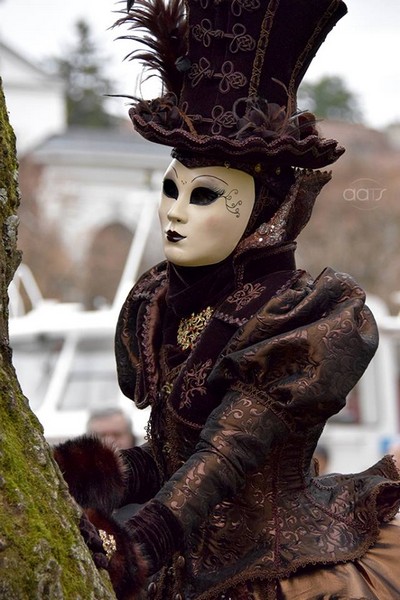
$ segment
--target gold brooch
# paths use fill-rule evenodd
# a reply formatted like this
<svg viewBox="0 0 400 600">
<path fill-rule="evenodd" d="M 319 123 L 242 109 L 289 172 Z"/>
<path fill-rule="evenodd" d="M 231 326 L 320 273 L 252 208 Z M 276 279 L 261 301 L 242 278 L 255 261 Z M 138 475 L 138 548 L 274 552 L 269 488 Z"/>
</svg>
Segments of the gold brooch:
<svg viewBox="0 0 400 600">
<path fill-rule="evenodd" d="M 115 540 L 114 536 L 101 529 L 99 529 L 99 535 L 101 539 L 103 546 L 105 552 L 108 559 L 110 559 L 117 549 Z"/>
<path fill-rule="evenodd" d="M 196 314 L 194 313 L 188 317 L 181 319 L 177 333 L 177 341 L 179 346 L 184 350 L 189 349 L 187 348 L 193 349 L 194 343 L 205 327 L 212 315 L 213 311 L 212 307 L 208 307 Z"/>
</svg>

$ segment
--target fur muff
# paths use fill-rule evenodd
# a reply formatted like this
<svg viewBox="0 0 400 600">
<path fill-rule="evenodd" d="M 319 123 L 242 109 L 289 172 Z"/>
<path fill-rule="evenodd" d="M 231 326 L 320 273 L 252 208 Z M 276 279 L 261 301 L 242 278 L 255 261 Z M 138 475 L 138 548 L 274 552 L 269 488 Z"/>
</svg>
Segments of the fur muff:
<svg viewBox="0 0 400 600">
<path fill-rule="evenodd" d="M 54 448 L 54 457 L 58 464 L 71 494 L 82 508 L 95 508 L 106 514 L 110 514 L 115 509 L 121 506 L 125 492 L 126 469 L 123 460 L 118 451 L 95 436 L 85 435 L 60 444 Z"/>
<path fill-rule="evenodd" d="M 89 509 L 85 511 L 86 515 L 90 521 L 98 530 L 102 530 L 109 535 L 113 536 L 116 548 L 110 554 L 107 568 L 116 596 L 118 600 L 137 600 L 141 595 L 149 570 L 149 564 L 143 554 L 139 545 L 133 541 L 127 530 L 113 519 L 103 514 L 99 511 Z"/>
</svg>

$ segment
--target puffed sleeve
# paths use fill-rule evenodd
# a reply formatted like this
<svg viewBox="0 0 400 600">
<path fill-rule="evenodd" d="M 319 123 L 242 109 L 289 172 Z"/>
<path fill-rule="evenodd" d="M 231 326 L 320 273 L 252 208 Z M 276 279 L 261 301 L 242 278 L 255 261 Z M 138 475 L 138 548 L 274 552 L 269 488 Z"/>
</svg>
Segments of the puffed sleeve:
<svg viewBox="0 0 400 600">
<path fill-rule="evenodd" d="M 378 333 L 375 321 L 369 309 L 365 305 L 365 293 L 348 274 L 335 273 L 332 269 L 325 269 L 313 283 L 307 282 L 306 274 L 286 290 L 272 298 L 262 310 L 242 328 L 227 347 L 210 378 L 213 384 L 230 389 L 246 389 L 263 400 L 292 429 L 303 429 L 322 422 L 343 408 L 347 396 L 364 372 L 376 350 L 378 342 Z"/>
</svg>

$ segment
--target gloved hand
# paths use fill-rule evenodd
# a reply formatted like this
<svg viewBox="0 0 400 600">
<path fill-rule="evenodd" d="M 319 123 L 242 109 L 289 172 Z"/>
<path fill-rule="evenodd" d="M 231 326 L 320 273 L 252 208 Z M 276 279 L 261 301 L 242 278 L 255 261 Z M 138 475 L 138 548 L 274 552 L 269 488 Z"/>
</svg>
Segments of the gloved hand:
<svg viewBox="0 0 400 600">
<path fill-rule="evenodd" d="M 114 509 L 121 506 L 126 490 L 126 467 L 118 451 L 95 436 L 85 435 L 65 442 L 54 447 L 54 457 L 69 487 L 70 493 L 82 508 L 95 508 L 106 514 L 111 514 Z"/>
<path fill-rule="evenodd" d="M 108 564 L 107 568 L 118 600 L 137 600 L 148 576 L 158 571 L 173 555 L 183 545 L 183 533 L 181 525 L 169 508 L 153 499 L 123 526 L 118 523 L 110 516 L 90 508 L 85 511 L 88 518 L 98 531 L 108 558 Z"/>
<path fill-rule="evenodd" d="M 149 572 L 149 563 L 144 557 L 139 544 L 134 541 L 128 531 L 111 517 L 103 514 L 99 510 L 89 509 L 85 511 L 88 523 L 98 533 L 95 546 L 91 538 L 91 545 L 97 550 L 99 541 L 105 554 L 101 555 L 106 559 L 106 565 L 111 581 L 118 600 L 137 600 Z M 92 551 L 93 558 L 97 566 L 104 566 L 97 563 L 99 554 Z"/>
<path fill-rule="evenodd" d="M 95 565 L 99 568 L 108 569 L 109 560 L 101 538 L 97 529 L 89 519 L 85 513 L 83 512 L 81 516 L 79 526 L 80 532 L 90 552 Z"/>
</svg>

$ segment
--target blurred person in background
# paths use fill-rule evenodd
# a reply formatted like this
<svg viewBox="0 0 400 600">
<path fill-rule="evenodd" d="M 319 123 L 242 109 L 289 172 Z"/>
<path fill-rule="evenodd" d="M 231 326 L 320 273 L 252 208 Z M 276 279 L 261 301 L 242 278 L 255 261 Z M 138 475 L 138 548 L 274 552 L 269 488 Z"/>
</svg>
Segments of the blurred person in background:
<svg viewBox="0 0 400 600">
<path fill-rule="evenodd" d="M 136 439 L 133 430 L 132 422 L 129 416 L 122 410 L 118 408 L 109 408 L 91 412 L 86 427 L 86 433 L 95 434 L 103 440 L 113 444 L 119 449 L 127 449 L 136 445 Z"/>
</svg>

